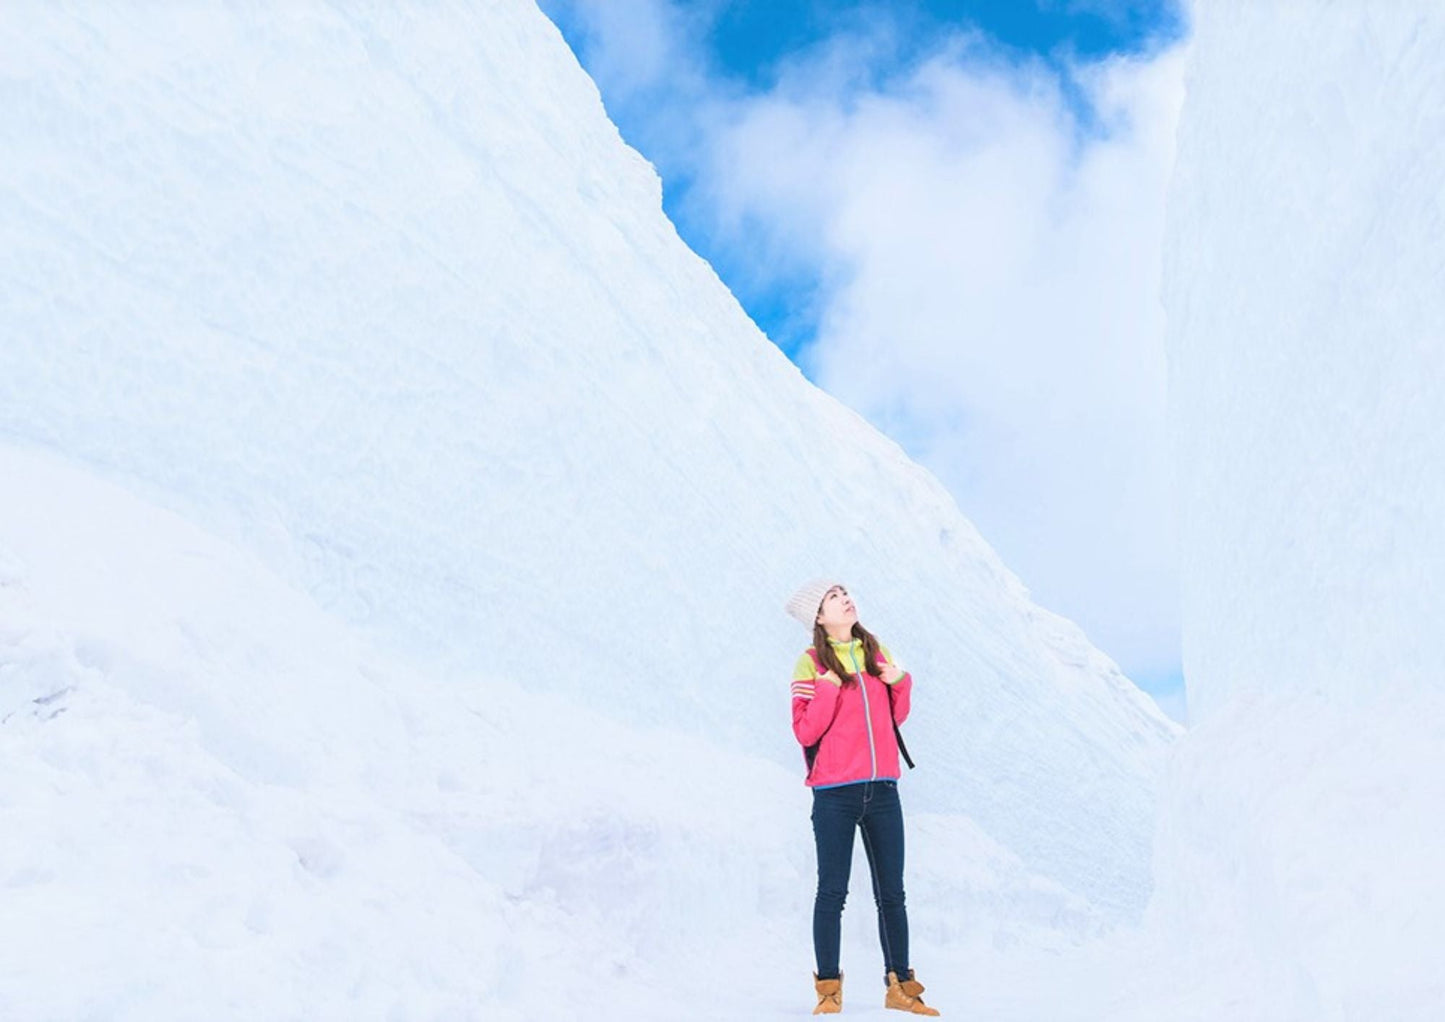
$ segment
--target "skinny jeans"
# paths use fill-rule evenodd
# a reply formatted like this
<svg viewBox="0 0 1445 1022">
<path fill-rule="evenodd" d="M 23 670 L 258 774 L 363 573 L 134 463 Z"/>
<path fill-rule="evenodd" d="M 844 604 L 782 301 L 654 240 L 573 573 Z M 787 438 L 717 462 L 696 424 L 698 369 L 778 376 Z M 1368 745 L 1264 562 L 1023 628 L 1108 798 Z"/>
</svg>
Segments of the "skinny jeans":
<svg viewBox="0 0 1445 1022">
<path fill-rule="evenodd" d="M 818 883 L 814 909 L 813 932 L 818 978 L 835 980 L 840 974 L 841 917 L 848 891 L 855 831 L 861 831 L 871 876 L 885 970 L 907 978 L 909 965 L 908 928 L 903 880 L 905 842 L 902 812 L 896 780 L 879 780 L 819 789 L 813 791 L 812 821 L 817 851 Z"/>
</svg>

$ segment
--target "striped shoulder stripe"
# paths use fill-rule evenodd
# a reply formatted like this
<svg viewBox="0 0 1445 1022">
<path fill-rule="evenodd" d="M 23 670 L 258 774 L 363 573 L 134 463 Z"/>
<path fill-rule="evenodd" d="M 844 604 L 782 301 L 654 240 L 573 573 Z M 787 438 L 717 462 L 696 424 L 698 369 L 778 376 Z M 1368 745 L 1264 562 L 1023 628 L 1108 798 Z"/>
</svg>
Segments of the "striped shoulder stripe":
<svg viewBox="0 0 1445 1022">
<path fill-rule="evenodd" d="M 792 695 L 796 698 L 802 698 L 810 701 L 815 696 L 815 685 L 811 683 L 799 681 L 794 681 L 791 687 Z"/>
</svg>

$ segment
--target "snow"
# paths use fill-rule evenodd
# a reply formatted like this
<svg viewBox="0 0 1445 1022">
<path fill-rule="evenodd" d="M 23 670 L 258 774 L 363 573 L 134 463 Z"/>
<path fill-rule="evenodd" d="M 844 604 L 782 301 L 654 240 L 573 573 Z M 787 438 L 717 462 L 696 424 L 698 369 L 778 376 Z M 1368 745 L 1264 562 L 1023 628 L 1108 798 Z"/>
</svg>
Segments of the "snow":
<svg viewBox="0 0 1445 1022">
<path fill-rule="evenodd" d="M 1445 244 L 1445 13 L 1438 4 L 1355 2 L 1310 7 L 1245 3 L 1199 4 L 1171 201 L 1165 296 L 1182 515 L 1184 650 L 1192 727 L 1171 758 L 1156 848 L 1157 889 L 1149 925 L 1176 945 L 1171 1005 L 1148 1017 L 1275 1020 L 1422 1019 L 1438 1017 L 1445 989 L 1435 957 L 1445 942 L 1445 889 L 1437 873 L 1445 846 L 1445 694 L 1442 688 L 1445 522 L 1445 345 L 1441 332 Z"/>
<path fill-rule="evenodd" d="M 1178 731 L 1072 624 L 1036 606 L 936 481 L 852 413 L 805 382 L 665 221 L 653 170 L 624 145 L 558 34 L 529 2 L 501 0 L 469 8 L 190 4 L 183 10 L 13 4 L 0 33 L 0 713 L 1 1016 L 27 1018 L 452 1018 L 622 1017 L 791 1017 L 808 992 L 812 849 L 799 752 L 787 727 L 788 673 L 806 638 L 780 607 L 799 579 L 837 572 L 918 681 L 907 740 L 921 768 L 905 779 L 914 937 L 931 1000 L 979 999 L 1022 968 L 1012 951 L 1049 958 L 1144 911 L 1159 768 Z M 845 968 L 867 978 L 878 951 L 867 893 L 858 887 L 845 921 Z M 715 1008 L 693 1006 L 722 971 L 728 983 Z"/>
<path fill-rule="evenodd" d="M 1148 898 L 1149 833 L 1158 756 L 1177 731 L 1071 624 L 1037 608 L 936 482 L 860 419 L 814 389 L 764 338 L 661 214 L 656 176 L 620 139 L 556 30 L 529 4 L 508 1 L 473 10 L 349 13 L 292 4 L 255 17 L 216 4 L 180 17 L 25 6 L 8 20 L 1 48 L 15 102 L 0 117 L 5 348 L 0 374 L 0 433 L 61 451 L 245 549 L 397 657 L 451 679 L 503 664 L 519 679 L 634 724 L 675 725 L 795 767 L 799 755 L 785 726 L 786 673 L 805 639 L 777 609 L 798 579 L 837 571 L 859 592 L 873 624 L 925 683 L 912 736 L 930 768 L 916 795 L 924 811 L 966 813 L 1035 868 L 1117 916 L 1136 915 Z"/>
<path fill-rule="evenodd" d="M 921 768 L 905 778 L 914 959 L 934 1004 L 996 1020 L 1428 1019 L 1445 999 L 1431 953 L 1445 943 L 1442 639 L 1441 304 L 1445 16 L 1427 5 L 1201 5 L 1180 132 L 1165 269 L 1172 401 L 1184 509 L 1185 653 L 1195 726 L 1184 739 L 1073 625 L 1036 606 L 939 485 L 857 417 L 807 385 L 662 217 L 656 176 L 620 139 L 556 32 L 528 2 L 496 0 L 469 9 L 194 5 L 178 11 L 13 4 L 0 27 L 0 757 L 0 1018 L 255 1019 L 793 1018 L 807 1009 L 812 853 L 798 751 L 787 730 L 787 673 L 805 638 L 780 610 L 793 583 L 836 571 L 918 680 L 908 740 Z M 848 1013 L 882 1018 L 875 931 L 865 885 L 856 885 L 843 936 Z"/>
<path fill-rule="evenodd" d="M 1436 4 L 1341 5 L 1303 25 L 1293 12 L 1245 5 L 1203 6 L 1171 208 L 1170 358 L 1181 467 L 1191 472 L 1183 501 L 1193 707 L 1205 715 L 1236 691 L 1326 686 L 1359 694 L 1418 689 L 1418 667 L 1445 655 L 1445 632 L 1419 626 L 1423 610 L 1445 602 L 1445 579 L 1421 566 L 1438 561 L 1445 545 L 1437 525 L 1444 483 L 1436 468 L 1445 454 L 1434 399 L 1445 379 L 1439 318 L 1444 216 L 1445 113 L 1437 103 L 1445 81 L 1435 59 L 1442 32 Z M 1290 61 L 1263 58 L 1286 35 L 1297 40 Z M 1271 98 L 1245 122 L 1236 118 L 1263 95 Z M 1263 605 L 1272 609 L 1269 629 L 1254 624 Z"/>
<path fill-rule="evenodd" d="M 55 456 L 3 446 L 0 471 L 27 499 L 0 504 L 0 737 L 0 884 L 6 893 L 0 1016 L 18 1018 L 564 1018 L 606 1007 L 605 1018 L 675 1018 L 692 986 L 723 962 L 734 974 L 766 973 L 753 990 L 694 1017 L 731 1018 L 774 1000 L 781 1018 L 807 990 L 812 862 L 807 800 L 796 771 L 679 730 L 621 725 L 559 695 L 535 692 L 506 672 L 444 682 L 388 661 L 351 629 L 241 550 Z M 935 961 L 964 957 L 961 979 L 993 948 L 1065 948 L 1100 929 L 1098 909 L 1032 871 L 963 816 L 913 812 L 911 869 L 915 941 L 936 944 Z M 863 976 L 877 943 L 869 906 L 846 914 L 846 952 Z M 947 969 L 929 986 L 947 991 Z"/>
</svg>

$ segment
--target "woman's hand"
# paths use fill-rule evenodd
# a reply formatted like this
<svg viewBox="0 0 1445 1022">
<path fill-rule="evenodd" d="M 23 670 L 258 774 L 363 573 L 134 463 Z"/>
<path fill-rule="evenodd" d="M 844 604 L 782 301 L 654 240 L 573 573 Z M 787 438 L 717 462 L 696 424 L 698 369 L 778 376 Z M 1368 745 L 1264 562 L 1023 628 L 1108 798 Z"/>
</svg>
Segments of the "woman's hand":
<svg viewBox="0 0 1445 1022">
<path fill-rule="evenodd" d="M 836 687 L 841 688 L 842 683 L 840 678 L 833 670 L 829 669 L 820 676 L 821 680 L 827 681 Z"/>
<path fill-rule="evenodd" d="M 904 676 L 905 672 L 898 668 L 895 664 L 886 662 L 880 666 L 880 672 L 882 679 L 886 684 L 891 685 L 895 684 Z"/>
</svg>

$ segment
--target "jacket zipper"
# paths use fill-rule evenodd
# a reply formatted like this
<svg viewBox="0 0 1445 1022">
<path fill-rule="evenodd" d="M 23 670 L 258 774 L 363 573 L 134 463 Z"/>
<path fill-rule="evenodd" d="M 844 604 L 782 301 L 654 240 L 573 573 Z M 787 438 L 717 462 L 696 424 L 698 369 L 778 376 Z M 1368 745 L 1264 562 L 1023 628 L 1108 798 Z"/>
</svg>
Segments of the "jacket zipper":
<svg viewBox="0 0 1445 1022">
<path fill-rule="evenodd" d="M 877 781 L 877 766 L 876 751 L 871 723 L 871 715 L 865 680 L 858 665 L 852 649 L 850 648 L 849 653 L 856 679 L 859 683 L 863 698 L 865 713 L 865 722 L 870 752 L 871 772 L 870 781 Z"/>
</svg>

